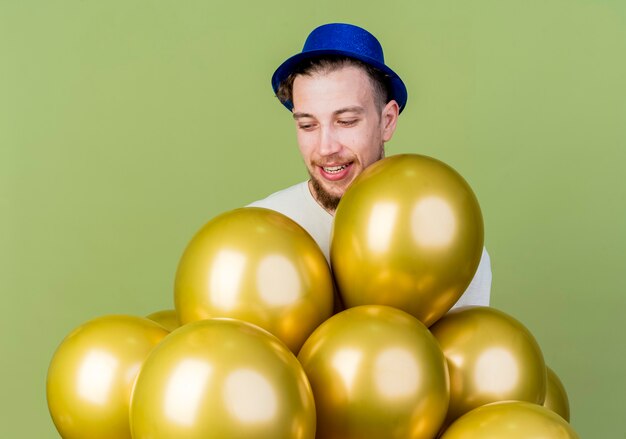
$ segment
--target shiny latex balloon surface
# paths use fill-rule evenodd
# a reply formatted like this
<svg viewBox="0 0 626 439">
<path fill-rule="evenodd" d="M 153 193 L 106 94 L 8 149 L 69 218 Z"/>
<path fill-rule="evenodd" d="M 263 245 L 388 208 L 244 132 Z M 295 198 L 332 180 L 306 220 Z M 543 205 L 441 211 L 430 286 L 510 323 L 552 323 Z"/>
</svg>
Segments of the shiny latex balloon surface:
<svg viewBox="0 0 626 439">
<path fill-rule="evenodd" d="M 526 402 L 514 401 L 486 404 L 471 411 L 454 422 L 439 439 L 579 439 L 578 435 L 567 422 L 551 411 L 542 406 Z"/>
<path fill-rule="evenodd" d="M 298 356 L 312 386 L 317 412 L 317 439 L 324 439 L 401 439 L 433 438 L 444 420 L 448 404 L 449 390 L 448 374 L 445 359 L 435 340 L 424 325 L 408 313 L 386 306 L 371 305 L 351 308 L 333 316 L 319 327 L 306 342 Z"/>
<path fill-rule="evenodd" d="M 518 400 L 539 404 L 543 403 L 546 392 L 546 368 L 542 352 L 533 335 L 518 321 L 504 312 L 488 307 L 469 306 L 455 309 L 442 318 L 430 328 L 442 349 L 447 360 L 450 374 L 450 404 L 446 424 L 478 406 L 494 402 L 508 400 Z"/>
<path fill-rule="evenodd" d="M 555 412 L 568 422 L 570 421 L 570 411 L 568 395 L 564 386 L 559 378 L 553 370 L 548 367 L 547 370 L 547 388 L 546 397 L 543 406 Z"/>
<path fill-rule="evenodd" d="M 176 312 L 175 310 L 162 310 L 150 314 L 145 317 L 159 324 L 169 331 L 171 332 L 181 326 Z"/>
<path fill-rule="evenodd" d="M 280 339 L 295 353 L 314 329 L 332 314 L 333 304 L 333 284 L 329 266 L 323 254 L 311 236 L 297 224 L 282 214 L 264 208 L 240 208 L 220 215 L 209 222 L 192 239 L 180 260 L 175 282 L 175 306 L 182 324 L 214 317 L 236 318 L 253 323 L 269 331 Z"/>
<path fill-rule="evenodd" d="M 383 159 L 366 169 L 347 190 L 337 208 L 332 234 L 330 257 L 339 291 L 346 307 L 368 304 L 389 305 L 411 313 L 428 327 L 453 306 L 471 282 L 480 261 L 483 245 L 483 219 L 477 199 L 467 182 L 452 168 L 433 158 L 411 154 L 404 154 Z"/>
<path fill-rule="evenodd" d="M 131 404 L 130 419 L 134 439 L 219 439 L 240 438 L 313 439 L 315 435 L 315 408 L 310 386 L 302 368 L 295 357 L 276 337 L 254 325 L 233 319 L 212 319 L 190 323 L 171 333 L 147 360 L 138 377 Z"/>
<path fill-rule="evenodd" d="M 51 416 L 62 438 L 67 439 L 123 439 L 131 437 L 128 416 L 131 393 L 138 371 L 151 351 L 169 332 L 153 321 L 141 317 L 114 315 L 97 318 L 78 327 L 63 340 L 53 356 L 47 375 L 47 401 Z"/>
</svg>

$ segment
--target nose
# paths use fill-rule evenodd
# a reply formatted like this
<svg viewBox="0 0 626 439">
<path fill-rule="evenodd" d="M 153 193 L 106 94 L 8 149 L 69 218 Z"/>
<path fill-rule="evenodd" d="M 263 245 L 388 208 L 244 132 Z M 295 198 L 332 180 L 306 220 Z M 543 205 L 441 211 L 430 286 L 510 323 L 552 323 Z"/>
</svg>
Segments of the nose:
<svg viewBox="0 0 626 439">
<path fill-rule="evenodd" d="M 332 127 L 326 127 L 321 130 L 320 139 L 319 150 L 320 156 L 329 156 L 338 153 L 342 147 L 340 142 L 335 131 Z"/>
</svg>

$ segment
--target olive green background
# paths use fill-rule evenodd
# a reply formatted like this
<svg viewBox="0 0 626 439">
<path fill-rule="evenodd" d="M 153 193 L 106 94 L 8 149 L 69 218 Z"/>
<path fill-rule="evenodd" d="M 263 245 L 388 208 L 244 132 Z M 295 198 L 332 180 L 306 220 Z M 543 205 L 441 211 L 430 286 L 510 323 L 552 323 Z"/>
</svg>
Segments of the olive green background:
<svg viewBox="0 0 626 439">
<path fill-rule="evenodd" d="M 172 283 L 178 259 L 193 234 L 214 215 L 245 204 L 306 178 L 289 113 L 276 102 L 268 82 L 277 64 L 300 49 L 309 29 L 328 21 L 347 21 L 367 27 L 383 42 L 388 63 L 401 75 L 409 89 L 409 102 L 386 154 L 413 152 L 435 156 L 456 168 L 471 183 L 481 201 L 493 271 L 492 305 L 520 319 L 538 339 L 548 363 L 562 379 L 570 395 L 573 425 L 583 438 L 626 438 L 624 403 L 626 384 L 625 264 L 626 184 L 622 181 L 626 158 L 626 1 L 525 0 L 341 2 L 336 0 L 296 1 L 66 1 L 0 0 L 0 289 L 2 296 L 0 368 L 0 438 L 58 438 L 47 411 L 44 379 L 55 348 L 69 331 L 93 317 L 114 313 L 142 315 L 173 306 Z"/>
</svg>

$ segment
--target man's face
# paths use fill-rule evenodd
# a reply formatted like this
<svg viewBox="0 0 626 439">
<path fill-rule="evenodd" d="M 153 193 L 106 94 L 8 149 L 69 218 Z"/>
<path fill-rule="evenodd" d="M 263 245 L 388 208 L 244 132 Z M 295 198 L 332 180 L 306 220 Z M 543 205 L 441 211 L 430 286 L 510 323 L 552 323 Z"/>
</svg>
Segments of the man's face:
<svg viewBox="0 0 626 439">
<path fill-rule="evenodd" d="M 311 187 L 314 197 L 330 212 L 334 212 L 339 200 L 353 180 L 367 167 L 384 156 L 383 146 L 386 141 L 390 140 L 395 129 L 398 112 L 398 104 L 393 100 L 381 109 L 376 105 L 373 87 L 366 72 L 357 67 L 347 66 L 335 71 L 308 76 L 300 75 L 295 78 L 293 85 L 293 114 L 296 124 L 299 148 L 311 178 Z"/>
</svg>

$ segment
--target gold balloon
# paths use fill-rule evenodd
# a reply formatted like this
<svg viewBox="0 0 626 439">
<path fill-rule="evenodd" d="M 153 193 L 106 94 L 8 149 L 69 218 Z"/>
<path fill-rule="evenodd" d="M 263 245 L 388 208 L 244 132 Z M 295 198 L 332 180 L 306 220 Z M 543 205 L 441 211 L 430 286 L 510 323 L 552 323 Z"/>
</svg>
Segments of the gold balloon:
<svg viewBox="0 0 626 439">
<path fill-rule="evenodd" d="M 368 304 L 389 305 L 411 313 L 428 327 L 453 306 L 470 283 L 480 262 L 483 246 L 483 219 L 478 202 L 468 183 L 454 170 L 442 162 L 429 157 L 411 154 L 404 154 L 383 159 L 366 169 L 347 190 L 337 208 L 332 234 L 330 258 L 339 291 L 346 307 Z"/>
<path fill-rule="evenodd" d="M 47 381 L 47 400 L 50 413 L 57 430 L 64 439 L 122 439 L 131 438 L 128 416 L 131 393 L 137 374 L 144 361 L 152 350 L 169 332 L 153 321 L 141 317 L 114 315 L 97 318 L 78 327 L 64 339 L 54 354 L 48 370 Z"/>
<path fill-rule="evenodd" d="M 556 414 L 542 406 L 526 402 L 514 401 L 508 401 L 485 405 L 471 411 L 454 422 L 439 439 L 579 439 L 579 435 L 575 432 L 569 424 Z"/>
<path fill-rule="evenodd" d="M 560 379 L 552 369 L 548 367 L 547 370 L 547 388 L 546 397 L 543 406 L 555 412 L 568 422 L 570 421 L 570 410 L 568 396 L 565 388 Z"/>
<path fill-rule="evenodd" d="M 262 208 L 241 208 L 219 215 L 204 226 L 190 242 L 179 264 L 175 282 L 175 306 L 182 324 L 198 320 L 216 317 L 236 318 L 258 325 L 279 337 L 295 354 L 314 329 L 333 313 L 333 284 L 329 266 L 322 252 L 309 234 L 291 219 L 277 212 Z"/>
<path fill-rule="evenodd" d="M 159 324 L 169 331 L 171 332 L 181 326 L 176 312 L 175 310 L 162 310 L 150 314 L 145 317 Z"/>
<path fill-rule="evenodd" d="M 387 306 L 370 305 L 351 308 L 333 316 L 314 331 L 302 348 L 298 357 L 311 383 L 317 411 L 317 439 L 411 439 L 432 438 L 438 431 L 445 417 L 449 396 L 449 385 L 446 361 L 434 338 L 423 324 L 407 313 Z"/>
<path fill-rule="evenodd" d="M 146 361 L 138 377 L 131 402 L 130 421 L 134 439 L 211 439 L 248 438 L 313 439 L 315 435 L 315 407 L 309 383 L 300 364 L 294 356 L 276 337 L 254 325 L 233 319 L 211 319 L 190 323 L 171 333 Z"/>
<path fill-rule="evenodd" d="M 543 403 L 546 392 L 546 368 L 542 352 L 533 335 L 518 321 L 504 312 L 488 307 L 469 306 L 452 310 L 430 328 L 441 347 L 447 360 L 450 374 L 450 404 L 446 424 L 471 410 L 487 403 L 508 400 L 518 400 L 539 404 Z"/>
</svg>

